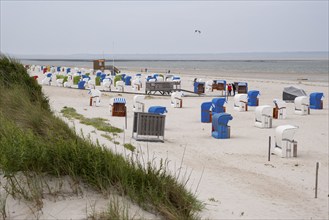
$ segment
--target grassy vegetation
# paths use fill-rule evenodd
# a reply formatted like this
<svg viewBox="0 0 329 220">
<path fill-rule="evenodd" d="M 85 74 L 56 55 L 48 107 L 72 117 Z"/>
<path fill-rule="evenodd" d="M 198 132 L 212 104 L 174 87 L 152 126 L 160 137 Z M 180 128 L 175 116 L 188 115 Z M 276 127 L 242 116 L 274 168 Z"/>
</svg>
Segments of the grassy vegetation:
<svg viewBox="0 0 329 220">
<path fill-rule="evenodd" d="M 122 76 L 120 75 L 116 75 L 114 78 L 114 86 L 116 86 L 116 82 L 118 81 L 122 81 Z"/>
<path fill-rule="evenodd" d="M 86 118 L 82 115 L 77 113 L 75 109 L 71 107 L 64 107 L 61 111 L 62 114 L 63 112 L 63 116 L 68 118 L 71 119 L 73 118 L 76 119 L 80 120 L 80 123 L 88 125 L 90 125 L 101 131 L 103 131 L 111 133 L 119 133 L 123 132 L 123 130 L 116 127 L 109 125 L 111 124 L 106 123 L 107 120 L 102 118 Z"/>
<path fill-rule="evenodd" d="M 185 189 L 185 185 L 169 174 L 166 166 L 155 167 L 149 162 L 144 163 L 133 160 L 128 160 L 84 138 L 80 137 L 61 120 L 51 112 L 47 98 L 41 93 L 41 88 L 34 79 L 29 76 L 23 66 L 15 61 L 2 56 L 0 61 L 0 169 L 6 178 L 15 176 L 18 172 L 31 173 L 42 175 L 52 175 L 59 177 L 68 175 L 77 182 L 81 181 L 93 188 L 102 192 L 106 192 L 110 190 L 116 190 L 120 194 L 125 195 L 145 209 L 158 213 L 167 219 L 197 219 L 196 213 L 202 208 L 201 204 L 191 192 Z M 77 117 L 83 118 L 71 110 L 71 117 Z"/>
<path fill-rule="evenodd" d="M 101 82 L 100 84 L 100 77 L 98 76 L 96 77 L 95 78 L 95 84 L 96 86 L 100 86 Z"/>
<path fill-rule="evenodd" d="M 56 79 L 63 79 L 63 83 L 67 82 L 68 80 L 68 76 L 60 75 L 56 75 Z"/>
<path fill-rule="evenodd" d="M 135 151 L 136 147 L 129 143 L 125 143 L 127 144 L 124 144 L 124 147 L 129 150 L 133 152 Z"/>
<path fill-rule="evenodd" d="M 73 76 L 73 83 L 74 85 L 78 85 L 79 82 L 81 78 L 81 76 Z"/>
</svg>

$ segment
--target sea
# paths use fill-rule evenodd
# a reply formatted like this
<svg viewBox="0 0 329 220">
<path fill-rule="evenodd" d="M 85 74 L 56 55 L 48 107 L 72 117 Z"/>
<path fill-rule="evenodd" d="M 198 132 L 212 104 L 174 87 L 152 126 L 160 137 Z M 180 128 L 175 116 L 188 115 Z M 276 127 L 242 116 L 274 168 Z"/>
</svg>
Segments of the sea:
<svg viewBox="0 0 329 220">
<path fill-rule="evenodd" d="M 188 74 L 197 77 L 210 76 L 219 79 L 226 77 L 235 77 L 246 79 L 250 78 L 274 80 L 296 81 L 300 80 L 312 82 L 329 82 L 328 76 L 329 74 L 329 63 L 328 59 L 286 59 L 248 59 L 214 60 L 190 60 L 182 59 L 168 60 L 152 59 L 142 60 L 110 59 L 106 60 L 106 65 L 113 65 L 120 69 L 121 72 L 137 71 L 140 72 L 157 73 L 184 74 Z M 24 64 L 32 64 L 56 66 L 82 67 L 88 69 L 93 69 L 93 64 L 92 59 L 21 59 L 20 61 Z"/>
</svg>

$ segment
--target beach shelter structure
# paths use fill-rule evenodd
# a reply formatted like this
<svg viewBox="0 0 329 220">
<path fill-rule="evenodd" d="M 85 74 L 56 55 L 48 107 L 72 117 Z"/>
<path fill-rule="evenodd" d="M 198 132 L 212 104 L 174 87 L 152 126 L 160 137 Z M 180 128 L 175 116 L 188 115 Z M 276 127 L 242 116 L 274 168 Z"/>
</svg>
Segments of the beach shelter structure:
<svg viewBox="0 0 329 220">
<path fill-rule="evenodd" d="M 124 81 L 126 86 L 127 85 L 131 85 L 131 78 L 133 77 L 129 76 L 125 76 Z"/>
<path fill-rule="evenodd" d="M 139 91 L 142 87 L 142 82 L 140 77 L 136 77 L 132 82 L 132 88 L 135 92 L 136 90 Z"/>
<path fill-rule="evenodd" d="M 125 117 L 126 115 L 126 100 L 125 98 L 117 97 L 115 98 L 111 98 L 110 101 L 110 112 L 112 116 Z"/>
<path fill-rule="evenodd" d="M 171 95 L 171 106 L 175 108 L 182 108 L 182 104 L 183 102 L 182 98 L 183 94 L 182 92 L 173 92 Z"/>
<path fill-rule="evenodd" d="M 276 119 L 285 119 L 286 117 L 286 102 L 282 100 L 278 99 L 274 99 L 273 102 L 275 106 L 273 109 L 273 118 Z"/>
<path fill-rule="evenodd" d="M 222 97 L 220 98 L 216 98 L 212 99 L 212 106 L 211 108 L 212 114 L 217 113 L 222 113 L 226 111 L 224 104 L 226 103 L 226 98 Z"/>
<path fill-rule="evenodd" d="M 133 98 L 133 111 L 136 112 L 144 112 L 145 103 L 144 102 L 145 96 L 143 95 L 135 95 Z"/>
<path fill-rule="evenodd" d="M 58 78 L 60 79 L 56 79 L 57 86 L 63 86 L 64 78 Z"/>
<path fill-rule="evenodd" d="M 149 106 L 148 113 L 156 114 L 160 114 L 161 115 L 167 113 L 166 107 L 160 106 L 151 106 L 150 108 Z"/>
<path fill-rule="evenodd" d="M 90 89 L 88 93 L 90 96 L 90 106 L 91 106 L 95 105 L 96 107 L 100 106 L 100 102 L 101 94 L 100 90 L 96 89 Z"/>
<path fill-rule="evenodd" d="M 251 90 L 249 91 L 248 92 L 248 106 L 258 106 L 259 104 L 259 98 L 258 98 L 260 94 L 258 90 Z"/>
<path fill-rule="evenodd" d="M 272 126 L 272 120 L 273 110 L 272 106 L 268 105 L 263 105 L 261 106 L 257 106 L 255 109 L 255 126 L 261 128 L 271 128 Z"/>
<path fill-rule="evenodd" d="M 212 120 L 212 114 L 211 112 L 212 102 L 205 102 L 201 104 L 201 122 L 204 123 L 210 123 Z"/>
<path fill-rule="evenodd" d="M 319 92 L 315 92 L 310 94 L 310 108 L 313 109 L 323 109 L 323 100 L 324 96 L 323 93 Z"/>
<path fill-rule="evenodd" d="M 105 78 L 101 83 L 102 86 L 104 90 L 106 90 L 111 91 L 112 79 L 110 78 Z"/>
<path fill-rule="evenodd" d="M 164 79 L 162 76 L 157 76 L 156 79 L 157 82 L 161 82 L 165 80 Z"/>
<path fill-rule="evenodd" d="M 87 83 L 87 87 L 90 89 L 94 89 L 95 87 L 95 80 L 88 80 Z"/>
<path fill-rule="evenodd" d="M 175 75 L 172 77 L 172 81 L 177 82 L 181 82 L 181 80 L 180 76 Z"/>
<path fill-rule="evenodd" d="M 133 127 L 132 137 L 138 141 L 159 141 L 164 142 L 165 122 L 166 115 L 165 117 L 165 115 L 149 113 L 141 112 L 134 112 Z"/>
<path fill-rule="evenodd" d="M 194 82 L 194 93 L 200 94 L 205 92 L 205 82 Z"/>
<path fill-rule="evenodd" d="M 285 87 L 283 91 L 283 97 L 282 99 L 287 102 L 294 102 L 295 98 L 299 96 L 307 96 L 306 92 L 304 90 L 294 86 L 288 86 L 290 87 Z"/>
<path fill-rule="evenodd" d="M 213 90 L 217 90 L 221 91 L 222 95 L 225 95 L 226 97 L 226 80 L 213 80 L 212 88 L 212 92 Z"/>
<path fill-rule="evenodd" d="M 230 138 L 230 126 L 228 126 L 228 122 L 234 118 L 229 114 L 227 113 L 217 113 L 212 116 L 212 126 L 213 130 L 212 133 L 212 137 L 213 137 L 217 139 L 226 139 Z"/>
<path fill-rule="evenodd" d="M 42 84 L 45 85 L 51 85 L 52 79 L 52 73 L 48 72 L 47 74 L 46 72 L 46 75 L 44 79 L 42 80 Z"/>
<path fill-rule="evenodd" d="M 124 92 L 124 82 L 122 81 L 117 81 L 116 83 L 116 87 L 117 91 L 122 92 Z"/>
<path fill-rule="evenodd" d="M 173 74 L 166 74 L 165 77 L 165 81 L 172 81 L 174 76 Z"/>
<path fill-rule="evenodd" d="M 205 82 L 205 91 L 209 92 L 214 90 L 212 88 L 213 82 L 213 80 L 209 80 Z"/>
<path fill-rule="evenodd" d="M 295 107 L 295 114 L 303 115 L 307 115 L 310 114 L 309 102 L 309 98 L 306 96 L 298 96 L 300 97 L 296 97 L 294 101 Z"/>
<path fill-rule="evenodd" d="M 248 109 L 248 95 L 246 94 L 236 94 L 234 97 L 234 110 L 236 110 L 241 112 L 243 111 L 247 111 Z"/>
<path fill-rule="evenodd" d="M 93 60 L 93 69 L 96 70 L 104 70 L 105 68 L 105 59 L 96 59 L 98 60 Z"/>
<path fill-rule="evenodd" d="M 248 83 L 246 82 L 234 82 L 236 89 L 237 92 L 241 94 L 241 93 L 246 94 L 248 91 Z"/>
<path fill-rule="evenodd" d="M 85 87 L 86 81 L 82 80 L 78 82 L 78 89 L 85 89 Z"/>
<path fill-rule="evenodd" d="M 286 157 L 297 156 L 297 143 L 294 139 L 295 132 L 297 131 L 298 127 L 291 125 L 280 125 L 282 126 L 278 126 L 275 130 L 275 142 L 274 153 L 282 157 Z"/>
</svg>

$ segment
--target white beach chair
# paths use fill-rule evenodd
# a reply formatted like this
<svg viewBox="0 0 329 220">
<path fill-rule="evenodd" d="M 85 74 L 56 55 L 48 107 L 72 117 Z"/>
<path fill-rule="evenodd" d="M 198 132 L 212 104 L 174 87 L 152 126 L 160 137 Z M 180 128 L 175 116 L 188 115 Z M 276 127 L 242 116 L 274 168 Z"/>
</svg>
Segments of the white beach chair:
<svg viewBox="0 0 329 220">
<path fill-rule="evenodd" d="M 42 81 L 42 84 L 45 85 L 49 85 L 50 87 L 52 80 L 52 74 L 49 72 L 47 72 L 45 77 Z"/>
<path fill-rule="evenodd" d="M 208 80 L 210 81 L 206 81 L 205 86 L 205 90 L 208 92 L 212 91 L 213 80 Z"/>
<path fill-rule="evenodd" d="M 87 87 L 90 89 L 95 89 L 95 81 L 94 80 L 90 80 L 88 81 L 87 82 Z"/>
<path fill-rule="evenodd" d="M 282 100 L 278 99 L 274 99 L 273 102 L 275 105 L 276 110 L 274 111 L 277 111 L 277 118 L 280 119 L 285 119 L 286 117 L 286 102 Z"/>
<path fill-rule="evenodd" d="M 282 126 L 278 126 L 275 130 L 275 139 L 274 154 L 278 155 L 282 157 L 291 157 L 292 155 L 292 150 L 294 156 L 297 156 L 297 143 L 294 139 L 295 132 L 297 131 L 298 127 L 291 125 L 280 125 Z"/>
<path fill-rule="evenodd" d="M 132 87 L 133 91 L 137 91 L 135 90 L 139 91 L 141 89 L 142 85 L 141 79 L 139 78 L 135 78 L 132 82 Z"/>
<path fill-rule="evenodd" d="M 90 106 L 91 106 L 95 105 L 96 107 L 100 106 L 100 104 L 101 92 L 97 89 L 90 89 L 88 93 L 90 96 Z"/>
<path fill-rule="evenodd" d="M 144 101 L 145 97 L 145 95 L 135 95 L 133 99 L 133 111 L 136 112 L 144 112 L 145 105 Z"/>
<path fill-rule="evenodd" d="M 66 88 L 70 88 L 72 86 L 72 82 L 67 82 L 69 81 L 65 82 L 64 82 L 63 86 Z"/>
<path fill-rule="evenodd" d="M 103 90 L 106 90 L 111 91 L 112 79 L 110 78 L 105 78 L 102 82 L 101 84 L 103 88 Z"/>
<path fill-rule="evenodd" d="M 61 86 L 62 88 L 64 79 L 62 78 L 56 80 L 57 86 Z"/>
<path fill-rule="evenodd" d="M 272 116 L 273 110 L 272 106 L 268 105 L 264 105 L 262 106 L 257 106 L 255 109 L 255 126 L 261 128 L 271 128 L 272 126 Z"/>
<path fill-rule="evenodd" d="M 181 92 L 173 92 L 171 95 L 171 106 L 175 108 L 182 108 L 182 99 L 183 93 Z"/>
<path fill-rule="evenodd" d="M 160 82 L 164 81 L 164 78 L 161 76 L 157 76 L 156 79 L 156 81 Z"/>
<path fill-rule="evenodd" d="M 120 92 L 124 92 L 124 82 L 122 81 L 117 81 L 116 84 L 116 90 Z"/>
<path fill-rule="evenodd" d="M 307 96 L 298 96 L 300 97 L 296 97 L 294 101 L 295 107 L 295 114 L 303 115 L 307 115 L 310 114 L 309 105 L 309 97 Z"/>
<path fill-rule="evenodd" d="M 234 97 L 234 110 L 241 111 L 239 112 L 246 111 L 248 110 L 248 95 L 246 94 L 236 94 Z"/>
</svg>

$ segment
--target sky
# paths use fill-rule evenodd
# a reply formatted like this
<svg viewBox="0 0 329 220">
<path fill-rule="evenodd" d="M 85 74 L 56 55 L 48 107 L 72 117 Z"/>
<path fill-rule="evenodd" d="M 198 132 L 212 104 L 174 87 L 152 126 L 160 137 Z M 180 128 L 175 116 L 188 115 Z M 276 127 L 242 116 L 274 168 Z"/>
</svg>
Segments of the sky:
<svg viewBox="0 0 329 220">
<path fill-rule="evenodd" d="M 320 1 L 172 1 L 49 1 L 25 1 L 1 0 L 1 21 L 0 48 L 2 53 L 31 55 L 38 54 L 112 54 L 174 54 L 207 53 L 282 52 L 291 51 L 328 51 L 328 7 L 328 0 Z M 194 30 L 201 30 L 200 34 Z"/>
</svg>

